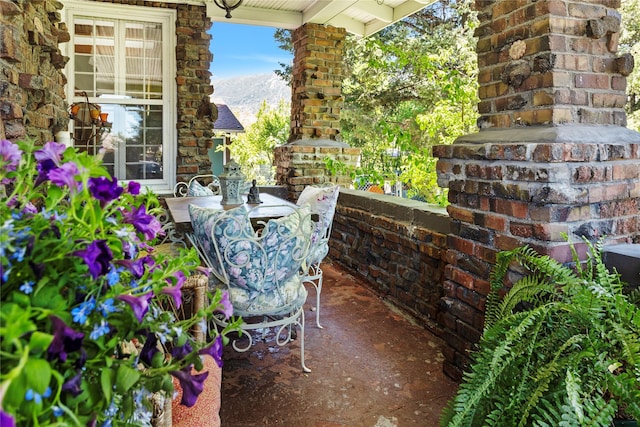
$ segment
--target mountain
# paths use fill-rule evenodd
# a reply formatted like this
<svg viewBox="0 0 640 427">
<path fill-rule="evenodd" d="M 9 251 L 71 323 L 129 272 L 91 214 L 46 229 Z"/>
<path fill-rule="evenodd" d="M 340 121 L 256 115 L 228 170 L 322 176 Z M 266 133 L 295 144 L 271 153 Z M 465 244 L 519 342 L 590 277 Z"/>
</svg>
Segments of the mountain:
<svg viewBox="0 0 640 427">
<path fill-rule="evenodd" d="M 276 108 L 281 100 L 289 104 L 291 100 L 291 90 L 289 86 L 274 73 L 262 74 L 248 75 L 232 78 L 213 80 L 214 93 L 211 98 L 213 102 L 226 104 L 245 128 L 254 122 L 262 101 L 265 100 L 269 106 Z"/>
</svg>

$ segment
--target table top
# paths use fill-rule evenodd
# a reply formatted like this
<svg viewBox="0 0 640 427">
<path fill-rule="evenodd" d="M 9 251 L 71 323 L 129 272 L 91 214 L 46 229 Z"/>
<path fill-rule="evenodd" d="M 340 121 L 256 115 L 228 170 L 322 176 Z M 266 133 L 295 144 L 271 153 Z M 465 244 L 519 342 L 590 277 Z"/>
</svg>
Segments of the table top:
<svg viewBox="0 0 640 427">
<path fill-rule="evenodd" d="M 215 195 L 213 196 L 175 197 L 165 199 L 171 216 L 177 228 L 190 228 L 191 222 L 188 210 L 190 204 L 205 208 L 230 210 L 240 205 L 221 205 L 222 195 Z M 295 204 L 267 193 L 260 193 L 259 198 L 264 203 L 258 204 L 244 204 L 250 211 L 250 217 L 253 223 L 260 221 L 268 221 L 269 219 L 281 217 L 291 213 L 291 209 L 287 207 L 296 206 Z"/>
</svg>

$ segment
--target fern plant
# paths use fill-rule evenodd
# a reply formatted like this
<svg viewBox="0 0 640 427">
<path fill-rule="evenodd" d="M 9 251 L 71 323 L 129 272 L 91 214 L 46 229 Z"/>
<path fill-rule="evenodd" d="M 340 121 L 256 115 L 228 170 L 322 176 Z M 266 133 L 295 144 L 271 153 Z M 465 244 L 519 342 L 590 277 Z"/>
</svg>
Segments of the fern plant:
<svg viewBox="0 0 640 427">
<path fill-rule="evenodd" d="M 443 413 L 441 419 L 441 426 L 609 426 L 616 415 L 623 414 L 640 420 L 640 308 L 623 293 L 623 284 L 617 274 L 608 271 L 601 257 L 601 242 L 595 244 L 587 243 L 589 250 L 588 260 L 582 265 L 573 246 L 574 267 L 564 265 L 525 246 L 498 254 L 496 265 L 491 275 L 491 291 L 487 300 L 484 331 L 470 369 L 465 375 L 457 393 Z M 514 283 L 510 290 L 502 297 L 505 281 L 515 263 L 525 268 L 526 274 Z"/>
</svg>

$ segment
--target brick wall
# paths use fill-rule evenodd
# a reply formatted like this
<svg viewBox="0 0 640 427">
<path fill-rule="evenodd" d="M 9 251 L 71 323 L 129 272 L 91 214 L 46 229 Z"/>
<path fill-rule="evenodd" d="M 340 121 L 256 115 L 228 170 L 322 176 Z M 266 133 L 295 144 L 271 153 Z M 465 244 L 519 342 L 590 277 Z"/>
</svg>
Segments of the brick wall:
<svg viewBox="0 0 640 427">
<path fill-rule="evenodd" d="M 620 33 L 620 16 L 616 10 L 620 5 L 620 0 L 604 1 L 576 1 L 554 0 L 548 1 L 502 0 L 493 2 L 475 1 L 481 23 L 476 32 L 479 70 L 480 126 L 505 128 L 520 125 L 584 123 L 626 125 L 626 118 L 623 108 L 626 102 L 626 77 L 633 67 L 633 56 L 617 54 L 617 45 Z"/>
<path fill-rule="evenodd" d="M 444 209 L 430 206 L 416 201 L 361 191 L 341 189 L 333 225 L 329 256 L 333 261 L 342 265 L 367 282 L 373 290 L 415 317 L 424 326 L 439 336 L 443 336 L 448 319 L 444 318 L 441 308 L 442 287 L 445 267 L 446 239 L 450 221 Z"/>
<path fill-rule="evenodd" d="M 29 137 L 40 143 L 54 140 L 55 133 L 67 128 L 69 119 L 64 89 L 66 79 L 62 72 L 67 60 L 61 53 L 58 45 L 69 40 L 69 34 L 65 25 L 61 20 L 60 10 L 63 4 L 55 2 L 19 0 L 0 0 L 0 138 L 15 141 Z"/>
</svg>

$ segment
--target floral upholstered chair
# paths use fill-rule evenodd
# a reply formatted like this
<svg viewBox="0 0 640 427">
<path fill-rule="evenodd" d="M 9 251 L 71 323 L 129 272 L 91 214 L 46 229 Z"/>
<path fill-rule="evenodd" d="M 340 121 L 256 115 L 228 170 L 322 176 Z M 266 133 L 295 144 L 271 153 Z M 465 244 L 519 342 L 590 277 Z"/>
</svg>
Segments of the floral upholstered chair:
<svg viewBox="0 0 640 427">
<path fill-rule="evenodd" d="M 275 328 L 277 345 L 284 345 L 296 337 L 300 338 L 302 369 L 310 373 L 304 362 L 304 318 L 303 305 L 306 301 L 307 292 L 299 273 L 308 255 L 312 226 L 310 209 L 289 206 L 291 213 L 283 217 L 260 223 L 261 229 L 255 232 L 250 219 L 250 211 L 244 205 L 228 210 L 215 210 L 189 205 L 189 211 L 194 232 L 192 238 L 203 259 L 214 275 L 228 291 L 234 317 L 239 315 L 244 320 L 241 337 L 231 343 L 236 351 L 247 351 L 253 343 L 252 331 L 262 328 L 264 337 L 267 328 Z M 223 327 L 227 324 L 222 318 L 215 321 L 217 325 Z M 248 344 L 238 342 L 244 338 L 248 339 Z M 295 330 L 296 326 L 300 328 L 299 335 Z"/>
<path fill-rule="evenodd" d="M 303 282 L 313 284 L 316 291 L 316 323 L 319 328 L 322 328 L 320 321 L 320 297 L 322 289 L 323 274 L 320 264 L 329 252 L 329 246 L 328 244 L 331 233 L 333 219 L 339 194 L 339 186 L 331 184 L 329 185 L 309 186 L 304 189 L 298 198 L 296 204 L 300 206 L 307 205 L 312 213 L 318 216 L 318 222 L 314 221 L 314 228 L 311 238 L 309 254 L 306 261 L 303 265 Z"/>
<path fill-rule="evenodd" d="M 174 187 L 174 197 L 201 196 L 208 196 L 221 194 L 220 191 L 220 183 L 218 178 L 216 175 L 208 174 L 203 175 L 197 175 L 191 178 L 188 183 L 184 182 L 178 182 Z"/>
</svg>

